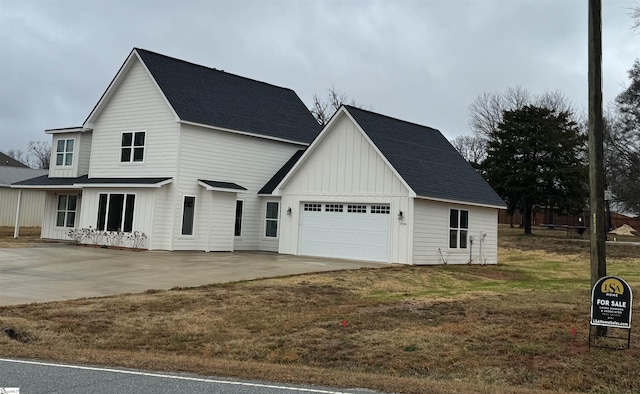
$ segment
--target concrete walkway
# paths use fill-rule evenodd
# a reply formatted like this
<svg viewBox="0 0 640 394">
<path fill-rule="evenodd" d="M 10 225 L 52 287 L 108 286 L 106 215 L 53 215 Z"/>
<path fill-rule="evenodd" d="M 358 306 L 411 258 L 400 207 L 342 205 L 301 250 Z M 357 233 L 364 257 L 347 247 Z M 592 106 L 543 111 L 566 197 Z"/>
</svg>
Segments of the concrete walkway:
<svg viewBox="0 0 640 394">
<path fill-rule="evenodd" d="M 140 292 L 150 289 L 169 289 L 175 287 L 189 287 L 209 284 L 304 273 L 370 267 L 381 267 L 386 265 L 377 263 L 284 255 L 264 252 L 214 252 L 210 253 L 198 252 L 134 251 L 105 249 L 62 244 L 51 244 L 43 247 L 23 248 L 0 248 L 0 305 L 9 305 L 111 295 L 133 292 Z"/>
</svg>

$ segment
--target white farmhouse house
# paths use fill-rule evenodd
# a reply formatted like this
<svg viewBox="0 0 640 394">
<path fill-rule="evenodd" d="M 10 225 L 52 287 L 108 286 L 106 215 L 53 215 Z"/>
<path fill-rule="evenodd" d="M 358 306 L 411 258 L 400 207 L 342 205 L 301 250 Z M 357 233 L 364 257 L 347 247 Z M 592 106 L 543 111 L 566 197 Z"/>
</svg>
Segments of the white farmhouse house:
<svg viewBox="0 0 640 394">
<path fill-rule="evenodd" d="M 45 215 L 42 228 L 42 238 L 67 239 L 70 228 L 90 228 L 104 232 L 143 232 L 148 236 L 142 246 L 149 249 L 218 251 L 259 250 L 291 254 L 415 264 L 461 263 L 497 263 L 497 213 L 504 203 L 438 131 L 349 106 L 343 106 L 322 130 L 294 91 L 135 48 L 81 127 L 46 130 L 53 136 L 51 168 L 48 175 L 11 185 L 15 188 L 46 190 Z"/>
</svg>

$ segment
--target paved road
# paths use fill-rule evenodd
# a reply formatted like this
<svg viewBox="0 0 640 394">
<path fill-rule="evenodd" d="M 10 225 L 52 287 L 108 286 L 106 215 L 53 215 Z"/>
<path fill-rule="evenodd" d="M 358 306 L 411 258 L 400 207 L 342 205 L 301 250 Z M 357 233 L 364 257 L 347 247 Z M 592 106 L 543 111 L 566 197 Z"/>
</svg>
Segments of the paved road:
<svg viewBox="0 0 640 394">
<path fill-rule="evenodd" d="M 114 393 L 123 394 L 127 393 L 144 394 L 186 393 L 195 394 L 203 393 L 232 394 L 351 394 L 377 393 L 366 389 L 341 389 L 307 386 L 299 386 L 253 381 L 244 381 L 184 374 L 157 373 L 133 370 L 68 365 L 22 360 L 0 359 L 0 388 L 19 387 L 21 394 L 53 394 L 57 393 L 72 394 L 93 394 Z"/>
</svg>

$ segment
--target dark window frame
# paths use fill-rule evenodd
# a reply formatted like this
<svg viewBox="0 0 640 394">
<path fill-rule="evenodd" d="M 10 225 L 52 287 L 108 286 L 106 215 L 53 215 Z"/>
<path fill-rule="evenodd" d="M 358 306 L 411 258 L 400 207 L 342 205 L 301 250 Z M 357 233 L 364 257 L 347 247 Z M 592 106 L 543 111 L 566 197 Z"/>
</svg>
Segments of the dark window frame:
<svg viewBox="0 0 640 394">
<path fill-rule="evenodd" d="M 236 210 L 235 217 L 234 232 L 234 236 L 238 237 L 242 236 L 242 227 L 244 208 L 244 200 L 236 200 Z"/>
<path fill-rule="evenodd" d="M 196 196 L 190 195 L 184 195 L 183 198 L 182 221 L 181 230 L 181 236 L 193 236 L 195 231 Z"/>
<path fill-rule="evenodd" d="M 145 152 L 147 141 L 146 134 L 148 133 L 144 130 L 142 131 L 130 131 L 122 132 L 120 144 L 120 163 L 144 163 Z"/>
<path fill-rule="evenodd" d="M 136 193 L 100 193 L 98 201 L 98 215 L 96 225 L 96 229 L 100 231 L 119 231 L 129 233 L 133 231 Z"/>
</svg>

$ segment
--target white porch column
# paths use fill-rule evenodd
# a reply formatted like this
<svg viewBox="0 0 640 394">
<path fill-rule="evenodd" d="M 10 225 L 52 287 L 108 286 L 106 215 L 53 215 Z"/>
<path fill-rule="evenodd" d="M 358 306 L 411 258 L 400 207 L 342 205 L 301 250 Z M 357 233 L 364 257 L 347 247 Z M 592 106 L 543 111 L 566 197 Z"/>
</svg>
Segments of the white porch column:
<svg viewBox="0 0 640 394">
<path fill-rule="evenodd" d="M 18 199 L 17 204 L 15 221 L 14 232 L 14 238 L 18 238 L 19 234 L 19 223 L 20 217 L 21 205 L 22 189 L 18 189 Z"/>
</svg>

